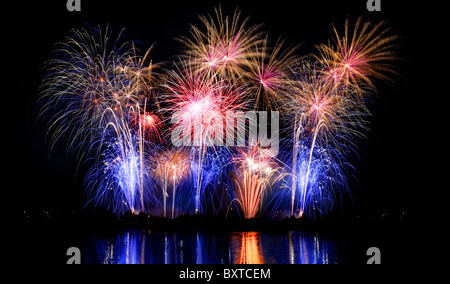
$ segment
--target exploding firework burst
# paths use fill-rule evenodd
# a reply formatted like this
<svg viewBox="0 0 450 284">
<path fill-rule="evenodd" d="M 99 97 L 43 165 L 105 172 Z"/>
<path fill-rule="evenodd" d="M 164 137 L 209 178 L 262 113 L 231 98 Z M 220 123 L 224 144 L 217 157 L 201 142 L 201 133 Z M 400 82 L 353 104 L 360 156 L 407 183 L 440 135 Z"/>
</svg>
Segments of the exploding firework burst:
<svg viewBox="0 0 450 284">
<path fill-rule="evenodd" d="M 167 104 L 165 111 L 170 115 L 172 123 L 175 123 L 175 127 L 189 130 L 182 134 L 191 142 L 193 146 L 203 146 L 224 145 L 224 120 L 228 112 L 232 113 L 245 110 L 248 102 L 245 99 L 245 91 L 243 88 L 234 86 L 223 80 L 217 80 L 213 78 L 209 78 L 205 73 L 197 73 L 182 63 L 181 67 L 177 67 L 176 71 L 170 71 L 165 87 L 167 91 L 162 97 L 163 102 Z"/>
<path fill-rule="evenodd" d="M 393 63 L 398 60 L 396 50 L 398 43 L 398 36 L 392 35 L 390 30 L 387 26 L 386 22 L 381 22 L 373 26 L 370 22 L 363 22 L 363 18 L 359 17 L 356 22 L 353 31 L 350 31 L 350 25 L 348 20 L 345 21 L 345 27 L 343 37 L 338 33 L 337 29 L 333 26 L 335 38 L 333 43 L 323 44 L 318 46 L 319 55 L 316 57 L 324 67 L 323 71 L 326 78 L 336 87 L 348 87 L 350 84 L 352 88 L 357 87 L 358 92 L 354 93 L 361 97 L 368 94 L 364 89 L 375 90 L 375 85 L 373 81 L 375 79 L 392 82 L 390 75 L 395 74 L 395 69 Z"/>
<path fill-rule="evenodd" d="M 47 133 L 51 135 L 50 140 L 52 147 L 63 138 L 67 138 L 68 150 L 84 149 L 91 144 L 96 139 L 98 134 L 109 122 L 104 114 L 106 109 L 111 109 L 117 112 L 123 112 L 129 107 L 141 102 L 147 92 L 147 82 L 151 76 L 152 67 L 144 67 L 145 58 L 139 57 L 139 52 L 132 43 L 123 40 L 123 29 L 114 40 L 112 34 L 107 27 L 104 31 L 100 28 L 88 29 L 73 30 L 63 43 L 59 44 L 53 53 L 53 58 L 46 63 L 47 74 L 40 88 L 42 95 L 40 101 L 41 107 L 39 118 L 48 122 Z"/>
<path fill-rule="evenodd" d="M 278 40 L 272 50 L 268 45 L 268 37 L 262 43 L 262 48 L 258 47 L 258 56 L 254 56 L 245 63 L 245 71 L 242 78 L 251 94 L 255 97 L 255 108 L 260 109 L 259 105 L 263 105 L 262 109 L 277 109 L 281 102 L 285 101 L 288 95 L 291 91 L 290 86 L 290 69 L 293 68 L 298 60 L 294 53 L 298 46 L 286 47 L 283 40 Z"/>
<path fill-rule="evenodd" d="M 134 128 L 138 130 L 141 135 L 145 137 L 147 141 L 151 141 L 157 144 L 163 142 L 164 140 L 162 133 L 162 122 L 160 117 L 152 112 L 142 112 L 135 115 L 131 117 L 131 124 Z"/>
<path fill-rule="evenodd" d="M 303 64 L 298 66 L 294 74 L 290 105 L 286 106 L 295 124 L 296 136 L 310 136 L 314 138 L 312 143 L 321 142 L 339 149 L 345 145 L 354 145 L 354 137 L 363 137 L 365 129 L 367 131 L 367 118 L 370 114 L 365 104 L 357 100 L 353 100 L 350 94 L 358 90 L 337 88 L 330 84 L 322 75 L 321 69 L 315 64 L 304 60 Z"/>
<path fill-rule="evenodd" d="M 240 10 L 236 9 L 231 20 L 228 16 L 224 16 L 220 7 L 214 9 L 215 15 L 199 16 L 205 30 L 200 29 L 195 26 L 191 26 L 190 37 L 182 37 L 178 40 L 184 45 L 184 50 L 183 57 L 192 68 L 198 72 L 205 72 L 210 75 L 213 74 L 218 74 L 223 78 L 236 78 L 240 77 L 245 63 L 253 57 L 261 55 L 256 47 L 263 41 L 264 33 L 260 31 L 262 25 L 248 26 L 249 17 L 241 21 L 241 14 Z"/>
</svg>

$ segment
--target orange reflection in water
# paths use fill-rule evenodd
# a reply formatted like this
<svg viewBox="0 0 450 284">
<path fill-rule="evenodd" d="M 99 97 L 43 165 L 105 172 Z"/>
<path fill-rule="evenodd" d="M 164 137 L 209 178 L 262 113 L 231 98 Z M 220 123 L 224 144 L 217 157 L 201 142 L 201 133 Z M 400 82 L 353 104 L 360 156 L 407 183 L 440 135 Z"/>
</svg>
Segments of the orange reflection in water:
<svg viewBox="0 0 450 284">
<path fill-rule="evenodd" d="M 239 247 L 238 254 L 234 261 L 235 264 L 263 264 L 263 258 L 261 254 L 260 245 L 260 236 L 259 232 L 242 232 L 240 233 L 236 233 L 232 235 L 232 242 L 235 247 Z"/>
</svg>

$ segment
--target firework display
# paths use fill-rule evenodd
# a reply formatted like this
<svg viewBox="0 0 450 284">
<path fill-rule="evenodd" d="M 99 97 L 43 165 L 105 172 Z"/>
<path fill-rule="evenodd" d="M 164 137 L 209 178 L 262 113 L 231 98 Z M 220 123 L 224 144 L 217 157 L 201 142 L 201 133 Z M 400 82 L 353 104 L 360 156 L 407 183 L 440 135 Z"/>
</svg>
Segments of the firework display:
<svg viewBox="0 0 450 284">
<path fill-rule="evenodd" d="M 86 206 L 102 207 L 117 215 L 142 213 L 173 219 L 182 214 L 228 214 L 231 210 L 246 219 L 262 216 L 276 217 L 281 211 L 286 216 L 309 218 L 328 214 L 345 198 L 351 196 L 347 179 L 353 168 L 349 162 L 357 150 L 357 143 L 369 130 L 369 112 L 368 98 L 376 93 L 377 82 L 390 82 L 395 71 L 397 38 L 383 22 L 376 24 L 358 18 L 352 27 L 351 21 L 346 19 L 343 31 L 333 25 L 334 38 L 327 43 L 316 45 L 314 54 L 298 55 L 298 45 L 287 45 L 283 39 L 272 41 L 261 25 L 250 25 L 250 18 L 243 18 L 238 8 L 231 17 L 224 15 L 219 6 L 212 15 L 200 16 L 201 26 L 191 26 L 187 36 L 177 37 L 181 46 L 177 61 L 170 64 L 154 64 L 150 58 L 153 46 L 143 53 L 131 41 L 125 41 L 123 29 L 116 35 L 107 27 L 74 29 L 55 49 L 45 67 L 46 74 L 40 87 L 39 120 L 45 122 L 50 146 L 61 143 L 87 167 L 85 181 L 87 199 Z M 270 152 L 246 124 L 228 120 L 230 114 L 266 112 L 278 112 L 282 128 L 279 153 Z M 245 145 L 236 145 L 235 140 L 245 136 L 249 139 Z M 270 121 L 259 118 L 258 122 L 266 128 Z"/>
</svg>

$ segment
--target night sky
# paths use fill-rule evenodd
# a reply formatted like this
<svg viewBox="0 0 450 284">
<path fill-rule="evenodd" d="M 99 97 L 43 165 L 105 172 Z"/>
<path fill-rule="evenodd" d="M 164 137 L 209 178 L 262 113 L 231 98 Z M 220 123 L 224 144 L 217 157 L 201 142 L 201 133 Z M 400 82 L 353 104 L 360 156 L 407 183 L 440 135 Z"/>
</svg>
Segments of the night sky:
<svg viewBox="0 0 450 284">
<path fill-rule="evenodd" d="M 7 87 L 3 94 L 3 142 L 9 145 L 2 150 L 4 164 L 2 202 L 11 214 L 25 210 L 80 210 L 84 204 L 83 169 L 77 171 L 76 160 L 60 145 L 51 153 L 45 139 L 45 127 L 37 123 L 37 88 L 44 74 L 41 69 L 50 55 L 54 44 L 63 40 L 71 28 L 81 28 L 86 21 L 91 27 L 108 24 L 114 33 L 125 27 L 126 40 L 141 41 L 143 48 L 157 43 L 151 55 L 153 62 L 171 61 L 181 47 L 175 38 L 188 33 L 190 24 L 200 24 L 197 15 L 211 13 L 220 1 L 141 1 L 95 1 L 82 0 L 82 12 L 67 12 L 65 1 L 34 1 L 28 4 L 16 3 L 4 9 L 4 21 L 2 33 L 3 59 L 7 61 L 2 68 L 7 76 L 2 84 Z M 291 44 L 302 43 L 298 53 L 304 55 L 314 50 L 314 45 L 324 43 L 332 37 L 332 22 L 342 29 L 347 16 L 353 23 L 360 14 L 374 20 L 387 20 L 394 31 L 401 36 L 399 51 L 403 61 L 398 62 L 399 75 L 394 78 L 394 85 L 379 84 L 379 93 L 370 106 L 373 115 L 367 138 L 358 142 L 358 158 L 354 159 L 355 170 L 352 185 L 353 205 L 345 209 L 360 214 L 378 214 L 382 212 L 407 212 L 418 215 L 426 199 L 424 190 L 437 190 L 429 188 L 427 160 L 430 129 L 424 126 L 424 112 L 427 108 L 426 98 L 431 96 L 428 84 L 432 79 L 432 73 L 425 58 L 429 57 L 428 46 L 433 37 L 426 7 L 415 6 L 408 1 L 382 1 L 382 11 L 369 13 L 366 9 L 366 1 L 279 1 L 221 1 L 224 14 L 231 15 L 237 5 L 245 16 L 250 15 L 250 24 L 264 23 L 263 30 L 268 30 L 273 41 L 282 35 Z"/>
</svg>

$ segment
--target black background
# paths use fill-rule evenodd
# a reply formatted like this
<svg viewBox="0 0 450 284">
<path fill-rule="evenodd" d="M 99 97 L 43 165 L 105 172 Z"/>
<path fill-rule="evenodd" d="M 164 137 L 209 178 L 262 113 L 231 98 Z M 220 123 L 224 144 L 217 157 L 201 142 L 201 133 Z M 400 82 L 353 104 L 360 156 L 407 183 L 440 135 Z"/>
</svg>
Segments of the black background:
<svg viewBox="0 0 450 284">
<path fill-rule="evenodd" d="M 432 97 L 440 96 L 431 90 L 437 70 L 432 67 L 439 55 L 429 50 L 438 42 L 435 34 L 440 28 L 432 20 L 439 7 L 430 2 L 392 1 L 382 0 L 382 12 L 367 12 L 365 0 L 355 1 L 193 1 L 91 1 L 81 0 L 82 12 L 67 12 L 66 1 L 39 1 L 9 4 L 3 9 L 2 42 L 4 65 L 3 85 L 2 140 L 8 145 L 2 150 L 6 169 L 3 173 L 2 205 L 8 217 L 16 222 L 16 217 L 24 211 L 80 211 L 84 203 L 83 178 L 77 168 L 76 160 L 60 145 L 50 154 L 49 145 L 44 141 L 45 128 L 37 123 L 37 88 L 44 74 L 41 69 L 50 55 L 54 44 L 64 40 L 70 29 L 82 27 L 85 22 L 93 27 L 99 25 L 104 27 L 107 23 L 114 33 L 125 27 L 126 39 L 141 42 L 144 47 L 157 43 L 151 55 L 154 62 L 173 60 L 181 45 L 174 38 L 188 33 L 190 24 L 199 24 L 198 15 L 209 13 L 221 2 L 224 13 L 230 15 L 238 5 L 244 16 L 250 15 L 250 24 L 264 23 L 264 30 L 269 30 L 271 39 L 275 40 L 282 35 L 292 44 L 301 43 L 300 55 L 312 52 L 315 44 L 324 43 L 332 37 L 332 22 L 341 30 L 347 16 L 353 23 L 360 14 L 371 20 L 387 20 L 390 26 L 401 38 L 400 54 L 403 60 L 398 64 L 399 75 L 395 77 L 395 85 L 380 85 L 378 96 L 370 107 L 372 112 L 371 129 L 366 138 L 359 142 L 359 159 L 355 160 L 355 179 L 360 182 L 352 182 L 353 203 L 350 208 L 351 215 L 378 216 L 385 211 L 394 214 L 408 213 L 418 223 L 430 201 L 430 191 L 434 197 L 439 188 L 433 187 L 429 156 L 436 155 L 437 149 L 432 145 L 429 109 L 433 103 Z"/>
</svg>

